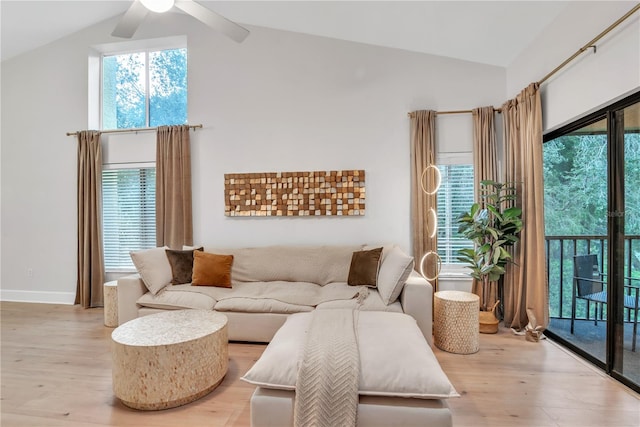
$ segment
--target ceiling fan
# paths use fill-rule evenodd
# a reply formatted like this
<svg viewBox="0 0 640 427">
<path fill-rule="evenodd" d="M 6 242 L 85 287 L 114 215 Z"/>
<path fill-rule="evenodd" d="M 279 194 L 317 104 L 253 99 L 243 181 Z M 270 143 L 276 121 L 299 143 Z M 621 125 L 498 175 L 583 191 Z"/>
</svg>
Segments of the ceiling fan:
<svg viewBox="0 0 640 427">
<path fill-rule="evenodd" d="M 249 34 L 248 30 L 213 11 L 192 0 L 134 0 L 132 4 L 123 16 L 112 33 L 113 36 L 127 38 L 131 38 L 149 11 L 160 13 L 166 12 L 174 6 L 192 16 L 215 30 L 224 34 L 228 37 L 239 43 L 243 41 Z"/>
</svg>

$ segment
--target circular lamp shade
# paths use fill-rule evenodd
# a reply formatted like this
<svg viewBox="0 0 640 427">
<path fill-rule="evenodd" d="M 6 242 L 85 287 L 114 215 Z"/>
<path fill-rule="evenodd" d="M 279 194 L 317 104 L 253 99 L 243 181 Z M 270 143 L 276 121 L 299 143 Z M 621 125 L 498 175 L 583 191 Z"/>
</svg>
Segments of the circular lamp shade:
<svg viewBox="0 0 640 427">
<path fill-rule="evenodd" d="M 427 215 L 426 220 L 427 230 L 430 238 L 434 238 L 436 236 L 438 229 L 438 218 L 437 213 L 434 208 L 430 208 Z"/>
<path fill-rule="evenodd" d="M 437 279 L 440 273 L 442 266 L 442 261 L 440 256 L 434 251 L 429 251 L 424 254 L 420 261 L 420 272 L 423 277 L 428 281 L 432 281 Z M 427 263 L 427 267 L 425 269 L 425 263 Z M 426 270 L 428 271 L 429 275 L 424 271 Z"/>
<path fill-rule="evenodd" d="M 162 13 L 167 11 L 171 9 L 174 4 L 174 0 L 140 0 L 145 7 L 151 11 L 158 13 Z"/>
<path fill-rule="evenodd" d="M 440 187 L 441 183 L 441 174 L 439 168 L 432 164 L 430 164 L 423 170 L 420 181 L 421 187 L 423 192 L 429 195 L 433 195 L 436 194 Z M 427 188 L 427 184 L 429 184 L 433 187 Z M 425 182 L 427 177 L 429 182 Z"/>
</svg>

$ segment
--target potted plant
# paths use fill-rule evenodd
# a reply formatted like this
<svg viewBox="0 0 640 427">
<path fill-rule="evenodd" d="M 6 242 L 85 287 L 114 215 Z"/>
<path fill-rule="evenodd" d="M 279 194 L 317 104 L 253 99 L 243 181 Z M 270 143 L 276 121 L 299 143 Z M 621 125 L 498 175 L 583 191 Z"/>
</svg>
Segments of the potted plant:
<svg viewBox="0 0 640 427">
<path fill-rule="evenodd" d="M 457 221 L 459 226 L 458 232 L 474 243 L 474 248 L 460 249 L 458 260 L 466 264 L 470 268 L 472 277 L 481 282 L 482 302 L 481 311 L 494 313 L 497 303 L 490 309 L 486 304 L 490 283 L 499 281 L 505 272 L 505 267 L 512 260 L 507 248 L 519 241 L 519 234 L 523 226 L 521 216 L 523 211 L 518 207 L 508 207 L 516 198 L 516 187 L 509 183 L 502 183 L 489 180 L 485 180 L 480 183 L 483 203 L 474 203 L 468 212 L 464 212 L 458 216 Z M 497 333 L 497 318 L 494 325 Z"/>
</svg>

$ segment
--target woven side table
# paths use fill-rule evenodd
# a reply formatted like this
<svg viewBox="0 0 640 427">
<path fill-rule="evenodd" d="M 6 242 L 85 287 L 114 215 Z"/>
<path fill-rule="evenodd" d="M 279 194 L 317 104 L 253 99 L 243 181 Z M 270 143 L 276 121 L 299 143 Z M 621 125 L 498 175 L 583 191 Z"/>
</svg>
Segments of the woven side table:
<svg viewBox="0 0 640 427">
<path fill-rule="evenodd" d="M 458 354 L 470 354 L 479 351 L 479 297 L 471 293 L 459 291 L 439 291 L 434 294 L 434 342 L 437 347 L 445 351 Z"/>
<path fill-rule="evenodd" d="M 117 281 L 112 281 L 104 283 L 103 289 L 104 307 L 104 324 L 105 326 L 114 328 L 118 326 L 118 309 L 117 286 Z"/>
</svg>

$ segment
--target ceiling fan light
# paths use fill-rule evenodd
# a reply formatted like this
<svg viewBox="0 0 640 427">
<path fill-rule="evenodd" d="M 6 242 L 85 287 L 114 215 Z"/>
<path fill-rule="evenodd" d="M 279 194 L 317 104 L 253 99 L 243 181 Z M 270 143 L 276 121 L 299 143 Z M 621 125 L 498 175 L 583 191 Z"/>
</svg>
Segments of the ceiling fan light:
<svg viewBox="0 0 640 427">
<path fill-rule="evenodd" d="M 174 5 L 175 0 L 140 0 L 143 5 L 148 9 L 153 12 L 159 13 L 163 13 L 171 9 Z"/>
</svg>

